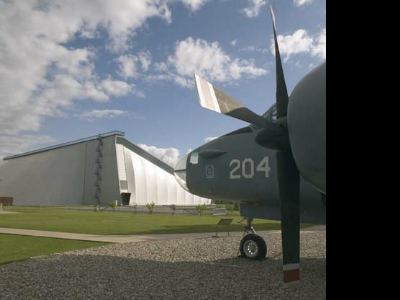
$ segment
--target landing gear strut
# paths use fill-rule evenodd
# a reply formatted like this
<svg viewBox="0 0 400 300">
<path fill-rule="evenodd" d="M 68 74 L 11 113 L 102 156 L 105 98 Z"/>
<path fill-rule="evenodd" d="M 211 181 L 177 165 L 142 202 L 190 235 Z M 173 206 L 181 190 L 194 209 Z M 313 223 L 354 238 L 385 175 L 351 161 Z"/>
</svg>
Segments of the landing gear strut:
<svg viewBox="0 0 400 300">
<path fill-rule="evenodd" d="M 252 224 L 253 218 L 244 218 L 247 219 L 247 224 L 245 225 L 244 236 L 240 243 L 239 251 L 238 256 L 243 258 L 254 259 L 262 259 L 266 257 L 267 251 L 267 246 L 265 240 L 261 236 L 257 235 L 253 227 L 252 228 Z"/>
</svg>

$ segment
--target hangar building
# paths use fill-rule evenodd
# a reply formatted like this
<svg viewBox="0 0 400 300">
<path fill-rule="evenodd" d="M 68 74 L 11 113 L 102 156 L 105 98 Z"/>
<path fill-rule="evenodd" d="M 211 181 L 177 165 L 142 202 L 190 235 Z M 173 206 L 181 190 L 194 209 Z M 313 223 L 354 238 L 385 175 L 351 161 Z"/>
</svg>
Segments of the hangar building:
<svg viewBox="0 0 400 300">
<path fill-rule="evenodd" d="M 83 139 L 17 155 L 9 156 L 0 161 L 0 197 L 13 197 L 13 205 L 46 205 L 50 206 L 65 205 L 108 205 L 112 200 L 117 200 L 119 205 L 144 205 L 153 201 L 156 205 L 189 205 L 209 204 L 211 200 L 196 196 L 182 189 L 175 179 L 173 173 L 173 168 L 126 139 L 123 132 L 116 131 Z"/>
</svg>

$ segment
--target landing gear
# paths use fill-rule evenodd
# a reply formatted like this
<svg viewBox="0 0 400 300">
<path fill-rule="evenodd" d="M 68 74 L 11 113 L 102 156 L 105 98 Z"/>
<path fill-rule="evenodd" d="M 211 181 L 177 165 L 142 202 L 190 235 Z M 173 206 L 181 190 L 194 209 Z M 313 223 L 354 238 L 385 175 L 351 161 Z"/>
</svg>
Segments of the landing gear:
<svg viewBox="0 0 400 300">
<path fill-rule="evenodd" d="M 253 227 L 252 228 L 252 224 L 253 218 L 247 218 L 247 225 L 245 225 L 244 236 L 241 241 L 239 251 L 240 255 L 239 256 L 243 258 L 254 259 L 262 259 L 266 257 L 267 251 L 267 246 L 265 240 L 261 236 L 257 235 Z"/>
</svg>

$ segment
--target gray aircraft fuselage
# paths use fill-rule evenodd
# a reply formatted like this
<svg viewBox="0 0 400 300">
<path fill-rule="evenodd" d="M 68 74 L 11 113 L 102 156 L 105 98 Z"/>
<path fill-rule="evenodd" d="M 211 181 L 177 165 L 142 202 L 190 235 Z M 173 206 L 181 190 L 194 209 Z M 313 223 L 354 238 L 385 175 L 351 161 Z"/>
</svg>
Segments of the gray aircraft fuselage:
<svg viewBox="0 0 400 300">
<path fill-rule="evenodd" d="M 277 174 L 277 168 L 276 151 L 264 148 L 253 141 L 261 129 L 254 126 L 248 126 L 203 145 L 186 156 L 175 169 L 176 175 L 181 175 L 178 181 L 190 192 L 199 196 L 219 200 L 241 203 L 241 214 L 248 217 L 280 220 L 280 201 Z M 301 207 L 302 221 L 318 223 L 325 223 L 325 208 L 320 192 L 301 178 Z M 268 113 L 272 113 L 273 107 Z"/>
<path fill-rule="evenodd" d="M 175 169 L 175 174 L 179 183 L 190 192 L 199 196 L 232 202 L 240 202 L 242 215 L 251 218 L 259 218 L 280 219 L 280 200 L 277 161 L 277 149 L 285 148 L 285 141 L 275 138 L 280 132 L 263 128 L 261 124 L 247 126 L 203 145 L 189 154 L 179 162 Z M 302 222 L 326 223 L 326 90 L 326 61 L 308 73 L 295 87 L 290 97 L 287 119 L 281 124 L 288 130 L 290 147 L 297 167 L 301 175 L 300 186 L 300 212 Z M 221 112 L 241 119 L 243 113 L 248 117 L 245 107 L 229 111 L 225 103 L 226 96 L 219 92 L 218 97 Z M 276 124 L 277 108 L 275 104 L 261 117 L 268 122 Z M 233 101 L 228 99 L 229 105 Z"/>
</svg>

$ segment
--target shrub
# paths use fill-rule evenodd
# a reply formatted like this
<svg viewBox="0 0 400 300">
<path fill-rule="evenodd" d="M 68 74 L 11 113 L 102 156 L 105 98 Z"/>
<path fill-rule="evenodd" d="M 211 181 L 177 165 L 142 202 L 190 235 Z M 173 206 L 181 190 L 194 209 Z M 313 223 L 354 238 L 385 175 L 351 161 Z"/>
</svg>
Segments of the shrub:
<svg viewBox="0 0 400 300">
<path fill-rule="evenodd" d="M 152 214 L 155 206 L 155 203 L 153 202 L 149 203 L 147 203 L 146 206 L 149 211 L 150 214 Z"/>
<path fill-rule="evenodd" d="M 132 206 L 132 207 L 134 211 L 134 213 L 136 213 L 137 205 L 137 203 L 133 203 Z"/>
<path fill-rule="evenodd" d="M 112 201 L 107 205 L 114 211 L 117 204 L 117 200 L 112 200 L 114 201 Z"/>
<path fill-rule="evenodd" d="M 172 204 L 168 207 L 171 209 L 172 213 L 172 215 L 174 215 L 176 210 L 176 205 L 174 204 Z"/>
<path fill-rule="evenodd" d="M 204 205 L 198 205 L 197 204 L 196 209 L 200 216 L 201 215 L 202 215 L 206 209 L 206 204 L 202 204 Z"/>
</svg>

